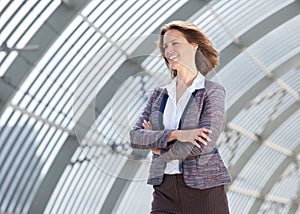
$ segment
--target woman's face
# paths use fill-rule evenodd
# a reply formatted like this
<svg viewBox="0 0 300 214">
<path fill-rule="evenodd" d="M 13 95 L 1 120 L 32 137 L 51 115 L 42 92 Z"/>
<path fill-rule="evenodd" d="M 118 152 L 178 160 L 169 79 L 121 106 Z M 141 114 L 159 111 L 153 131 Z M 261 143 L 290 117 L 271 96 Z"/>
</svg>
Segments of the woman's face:
<svg viewBox="0 0 300 214">
<path fill-rule="evenodd" d="M 166 57 L 169 64 L 170 69 L 176 70 L 180 71 L 183 65 L 186 69 L 193 68 L 195 64 L 195 57 L 196 51 L 195 47 L 197 48 L 197 46 L 194 46 L 190 43 L 187 40 L 184 35 L 180 31 L 173 29 L 171 29 L 166 32 L 164 36 L 164 42 L 163 44 L 165 57 Z"/>
</svg>

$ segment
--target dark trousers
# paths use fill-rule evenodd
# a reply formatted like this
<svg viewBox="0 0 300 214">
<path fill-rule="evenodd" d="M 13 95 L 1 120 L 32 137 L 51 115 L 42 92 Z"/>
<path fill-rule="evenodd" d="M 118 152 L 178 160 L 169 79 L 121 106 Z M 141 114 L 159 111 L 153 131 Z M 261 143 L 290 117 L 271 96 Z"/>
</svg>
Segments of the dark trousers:
<svg viewBox="0 0 300 214">
<path fill-rule="evenodd" d="M 229 212 L 228 202 L 224 185 L 202 190 L 188 187 L 185 183 L 182 174 L 175 175 L 164 175 L 164 179 L 161 185 L 154 185 L 153 188 L 154 188 L 152 205 L 151 212 L 153 214 L 228 214 Z"/>
</svg>

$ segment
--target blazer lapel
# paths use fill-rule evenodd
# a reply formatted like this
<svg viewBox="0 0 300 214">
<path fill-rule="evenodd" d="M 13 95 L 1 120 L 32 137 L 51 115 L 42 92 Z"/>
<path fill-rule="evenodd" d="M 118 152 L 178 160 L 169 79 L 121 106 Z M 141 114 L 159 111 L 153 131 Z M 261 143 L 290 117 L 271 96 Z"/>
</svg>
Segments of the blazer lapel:
<svg viewBox="0 0 300 214">
<path fill-rule="evenodd" d="M 159 111 L 158 120 L 160 130 L 164 130 L 163 119 L 163 115 L 164 111 L 168 98 L 169 97 L 167 93 L 164 93 L 160 107 Z"/>
<path fill-rule="evenodd" d="M 192 94 L 185 108 L 180 120 L 180 128 L 185 129 L 199 128 L 198 127 L 198 121 L 194 121 L 194 120 L 198 120 L 200 117 L 201 112 L 203 103 L 203 97 L 205 89 L 203 88 L 201 89 L 195 90 Z"/>
</svg>

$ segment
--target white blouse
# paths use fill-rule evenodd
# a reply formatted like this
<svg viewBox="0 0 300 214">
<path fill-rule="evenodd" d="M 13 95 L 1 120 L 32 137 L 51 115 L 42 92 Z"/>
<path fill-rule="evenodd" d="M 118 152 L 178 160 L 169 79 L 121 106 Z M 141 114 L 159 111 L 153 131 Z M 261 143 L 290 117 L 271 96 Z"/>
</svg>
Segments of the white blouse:
<svg viewBox="0 0 300 214">
<path fill-rule="evenodd" d="M 172 80 L 172 82 L 165 87 L 167 90 L 169 97 L 166 104 L 163 117 L 163 122 L 165 129 L 170 129 L 177 130 L 179 127 L 179 123 L 183 112 L 193 92 L 197 89 L 199 89 L 204 88 L 205 78 L 199 71 L 197 75 L 197 76 L 194 80 L 191 86 L 188 87 L 183 94 L 179 100 L 177 104 L 176 103 L 176 89 L 177 77 Z M 164 172 L 166 174 L 176 174 L 181 173 L 179 169 L 179 160 L 173 160 L 169 162 L 168 161 Z"/>
</svg>

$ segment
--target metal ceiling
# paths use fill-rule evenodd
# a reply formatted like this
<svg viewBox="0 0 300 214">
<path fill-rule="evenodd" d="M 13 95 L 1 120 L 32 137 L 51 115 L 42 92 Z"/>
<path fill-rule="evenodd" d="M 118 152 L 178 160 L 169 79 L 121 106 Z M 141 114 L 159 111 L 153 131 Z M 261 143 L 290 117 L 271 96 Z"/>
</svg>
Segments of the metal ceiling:
<svg viewBox="0 0 300 214">
<path fill-rule="evenodd" d="M 136 1 L 82 1 L 78 0 L 24 1 L 2 0 L 0 6 L 0 43 L 3 48 L 0 54 L 0 104 L 1 114 L 0 129 L 0 213 L 149 213 L 152 189 L 145 181 L 150 160 L 146 151 L 136 151 L 131 149 L 128 142 L 128 132 L 143 106 L 147 96 L 153 88 L 169 81 L 169 75 L 155 45 L 160 27 L 171 20 L 187 20 L 195 23 L 211 37 L 220 51 L 220 66 L 208 77 L 223 84 L 227 91 L 226 110 L 226 124 L 218 142 L 221 154 L 232 175 L 233 183 L 227 187 L 231 213 L 300 213 L 300 154 L 300 62 L 300 0 L 280 0 L 248 1 L 244 0 Z"/>
</svg>

